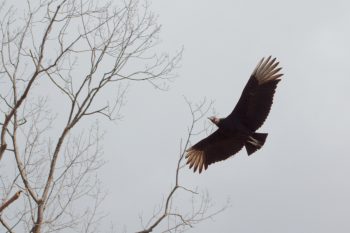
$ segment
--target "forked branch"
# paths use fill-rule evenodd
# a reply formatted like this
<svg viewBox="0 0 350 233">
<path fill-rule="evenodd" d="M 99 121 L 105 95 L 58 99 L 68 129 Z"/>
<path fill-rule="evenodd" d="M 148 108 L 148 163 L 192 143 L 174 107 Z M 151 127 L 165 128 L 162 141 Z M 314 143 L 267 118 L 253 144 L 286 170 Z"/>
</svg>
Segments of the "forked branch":
<svg viewBox="0 0 350 233">
<path fill-rule="evenodd" d="M 171 232 L 174 230 L 184 231 L 186 228 L 190 228 L 199 223 L 207 219 L 211 218 L 225 210 L 227 208 L 228 204 L 227 204 L 222 208 L 212 213 L 208 213 L 209 211 L 210 200 L 207 194 L 200 196 L 198 192 L 187 188 L 180 185 L 180 173 L 184 165 L 184 157 L 186 153 L 186 149 L 188 148 L 193 135 L 199 134 L 195 130 L 198 123 L 212 107 L 212 103 L 207 103 L 205 99 L 197 105 L 192 105 L 187 99 L 186 101 L 189 107 L 192 118 L 184 144 L 181 141 L 180 153 L 175 172 L 175 183 L 168 195 L 167 195 L 164 207 L 159 216 L 153 216 L 148 225 L 144 230 L 137 232 L 138 233 L 151 233 L 155 228 L 160 227 L 161 223 L 166 219 L 168 219 L 167 229 L 161 232 Z M 180 188 L 192 195 L 192 211 L 189 213 L 180 213 L 172 208 L 172 204 L 174 200 L 174 195 Z M 200 202 L 199 206 L 196 205 L 194 200 L 199 198 Z M 174 223 L 169 225 L 169 222 L 173 222 Z M 203 132 L 205 129 L 199 131 Z"/>
</svg>

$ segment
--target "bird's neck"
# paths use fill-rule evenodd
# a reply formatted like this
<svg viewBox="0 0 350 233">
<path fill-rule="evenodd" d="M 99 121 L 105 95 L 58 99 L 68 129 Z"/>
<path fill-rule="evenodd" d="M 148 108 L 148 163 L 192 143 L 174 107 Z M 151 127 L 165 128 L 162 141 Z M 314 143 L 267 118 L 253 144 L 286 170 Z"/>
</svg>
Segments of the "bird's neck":
<svg viewBox="0 0 350 233">
<path fill-rule="evenodd" d="M 224 123 L 224 119 L 226 118 L 219 118 L 217 122 L 216 121 L 216 126 L 220 128 L 223 127 Z"/>
</svg>

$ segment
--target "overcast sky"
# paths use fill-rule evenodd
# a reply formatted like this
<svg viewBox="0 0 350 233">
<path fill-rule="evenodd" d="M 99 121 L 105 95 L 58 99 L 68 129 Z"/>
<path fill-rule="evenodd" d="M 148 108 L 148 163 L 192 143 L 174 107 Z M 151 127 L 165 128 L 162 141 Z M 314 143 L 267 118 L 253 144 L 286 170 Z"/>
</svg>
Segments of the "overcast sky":
<svg viewBox="0 0 350 233">
<path fill-rule="evenodd" d="M 265 124 L 259 131 L 270 133 L 263 148 L 249 157 L 244 150 L 224 162 L 215 163 L 199 176 L 185 168 L 179 179 L 183 186 L 209 192 L 214 210 L 221 208 L 229 198 L 230 206 L 224 212 L 188 231 L 204 233 L 254 233 L 258 232 L 279 233 L 327 233 L 331 232 L 350 233 L 350 153 L 346 152 L 350 144 L 350 91 L 350 2 L 337 0 L 286 1 L 270 0 L 258 1 L 150 0 L 152 11 L 159 16 L 158 21 L 162 26 L 161 34 L 162 44 L 156 49 L 174 54 L 184 46 L 183 58 L 180 66 L 176 71 L 179 77 L 171 82 L 167 92 L 156 90 L 146 83 L 132 84 L 127 93 L 127 102 L 122 111 L 123 119 L 114 123 L 104 122 L 100 125 L 107 131 L 103 143 L 105 160 L 109 162 L 100 170 L 100 177 L 109 194 L 103 206 L 118 231 L 134 232 L 141 229 L 139 215 L 146 221 L 151 216 L 154 208 L 160 204 L 174 183 L 174 174 L 179 152 L 180 139 L 185 137 L 191 118 L 184 96 L 195 104 L 203 99 L 213 100 L 215 112 L 223 118 L 232 111 L 253 69 L 262 57 L 272 55 L 280 61 L 284 75 L 277 89 L 272 110 Z M 179 209 L 186 209 L 190 203 L 190 199 L 182 199 L 179 191 L 179 204 L 173 203 Z M 192 139 L 194 144 L 206 135 L 202 134 Z"/>
<path fill-rule="evenodd" d="M 129 233 L 139 229 L 138 214 L 144 214 L 145 220 L 168 191 L 173 183 L 173 175 L 178 152 L 180 138 L 184 136 L 191 119 L 183 95 L 195 103 L 205 97 L 213 101 L 217 115 L 225 116 L 231 112 L 251 72 L 261 57 L 271 55 L 276 56 L 283 67 L 284 77 L 277 90 L 273 107 L 266 124 L 258 131 L 270 133 L 263 148 L 249 158 L 244 150 L 226 161 L 212 165 L 207 171 L 200 175 L 184 172 L 181 178 L 184 185 L 208 191 L 216 208 L 221 207 L 227 199 L 231 200 L 230 208 L 213 219 L 199 225 L 189 232 L 253 233 L 260 232 L 279 233 L 350 232 L 350 182 L 350 156 L 347 149 L 349 145 L 350 115 L 350 72 L 350 3 L 346 1 L 279 1 L 275 0 L 255 1 L 153 0 L 151 7 L 158 16 L 162 28 L 161 36 L 163 42 L 160 49 L 173 53 L 183 46 L 185 47 L 178 78 L 172 83 L 168 92 L 155 91 L 147 85 L 133 85 L 128 92 L 128 102 L 123 111 L 124 119 L 113 128 L 109 127 L 105 143 L 105 155 L 109 162 L 101 172 L 109 188 L 108 208 L 119 229 L 125 225 Z"/>
</svg>

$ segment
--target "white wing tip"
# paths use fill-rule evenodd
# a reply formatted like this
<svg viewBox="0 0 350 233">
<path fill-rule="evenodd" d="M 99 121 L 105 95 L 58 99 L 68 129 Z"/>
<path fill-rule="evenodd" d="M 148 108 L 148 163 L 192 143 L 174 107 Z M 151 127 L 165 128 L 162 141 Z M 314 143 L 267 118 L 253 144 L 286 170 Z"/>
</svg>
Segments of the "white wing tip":
<svg viewBox="0 0 350 233">
<path fill-rule="evenodd" d="M 266 60 L 265 57 L 262 58 L 254 70 L 252 74 L 258 80 L 259 84 L 261 84 L 275 80 L 276 80 L 284 75 L 278 72 L 283 68 L 279 67 L 278 68 L 279 63 L 276 58 L 272 58 L 272 56 L 269 56 Z"/>
<path fill-rule="evenodd" d="M 206 170 L 207 166 L 206 164 L 205 157 L 201 151 L 195 150 L 190 150 L 186 156 L 187 162 L 186 164 L 188 164 L 190 169 L 192 169 L 193 166 L 193 171 L 195 172 L 198 170 L 200 174 L 203 171 L 201 170 Z"/>
</svg>

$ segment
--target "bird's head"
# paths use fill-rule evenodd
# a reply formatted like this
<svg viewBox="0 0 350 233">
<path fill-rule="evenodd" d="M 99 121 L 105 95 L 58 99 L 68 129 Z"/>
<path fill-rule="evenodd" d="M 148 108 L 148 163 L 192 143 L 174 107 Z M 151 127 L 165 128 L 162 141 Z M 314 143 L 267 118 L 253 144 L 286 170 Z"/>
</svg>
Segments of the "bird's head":
<svg viewBox="0 0 350 233">
<path fill-rule="evenodd" d="M 218 126 L 219 122 L 220 122 L 220 118 L 216 117 L 217 116 L 214 116 L 207 118 L 213 123 Z"/>
</svg>

